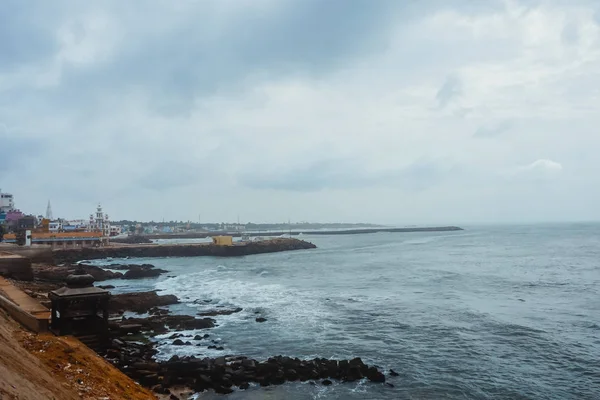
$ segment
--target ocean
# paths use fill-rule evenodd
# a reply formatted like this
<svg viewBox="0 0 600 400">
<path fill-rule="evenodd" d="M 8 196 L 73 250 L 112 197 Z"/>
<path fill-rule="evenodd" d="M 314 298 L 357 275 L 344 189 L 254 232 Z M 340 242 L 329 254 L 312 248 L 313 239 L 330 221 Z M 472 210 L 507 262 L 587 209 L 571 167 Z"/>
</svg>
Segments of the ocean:
<svg viewBox="0 0 600 400">
<path fill-rule="evenodd" d="M 231 258 L 192 258 L 128 259 L 127 263 L 149 262 L 170 272 L 157 279 L 105 282 L 117 285 L 116 292 L 158 289 L 161 294 L 176 294 L 183 304 L 172 306 L 172 313 L 195 313 L 223 306 L 228 308 L 243 307 L 242 313 L 216 317 L 219 326 L 207 332 L 226 350 L 209 350 L 203 347 L 172 346 L 165 336 L 159 336 L 161 358 L 187 354 L 199 356 L 243 355 L 262 360 L 278 354 L 302 358 L 320 357 L 342 359 L 358 357 L 385 370 L 394 369 L 400 376 L 387 378 L 394 388 L 372 383 L 336 383 L 328 387 L 297 382 L 269 388 L 254 387 L 228 395 L 232 399 L 600 399 L 600 224 L 563 224 L 557 225 L 466 227 L 465 231 L 434 233 L 386 233 L 340 236 L 300 236 L 316 244 L 319 249 Z M 202 399 L 223 398 L 215 393 L 202 395 Z M 96 264 L 109 264 L 123 260 L 100 260 Z M 257 315 L 268 319 L 263 323 L 254 322 Z"/>
</svg>

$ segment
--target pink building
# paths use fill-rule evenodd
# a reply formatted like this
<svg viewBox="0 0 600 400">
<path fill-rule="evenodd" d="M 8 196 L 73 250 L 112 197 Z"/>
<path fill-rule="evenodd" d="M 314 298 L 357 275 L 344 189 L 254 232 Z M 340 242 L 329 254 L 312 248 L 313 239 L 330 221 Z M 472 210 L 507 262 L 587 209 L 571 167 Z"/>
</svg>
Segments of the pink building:
<svg viewBox="0 0 600 400">
<path fill-rule="evenodd" d="M 24 214 L 19 210 L 11 210 L 6 213 L 6 218 L 4 219 L 8 222 L 17 221 L 23 217 L 24 217 Z"/>
</svg>

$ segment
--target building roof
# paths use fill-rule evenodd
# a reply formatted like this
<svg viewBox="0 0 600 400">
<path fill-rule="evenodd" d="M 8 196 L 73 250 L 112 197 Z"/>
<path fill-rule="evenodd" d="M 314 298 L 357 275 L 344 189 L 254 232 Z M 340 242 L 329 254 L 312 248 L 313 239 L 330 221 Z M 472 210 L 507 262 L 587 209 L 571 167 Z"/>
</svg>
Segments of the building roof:
<svg viewBox="0 0 600 400">
<path fill-rule="evenodd" d="M 89 287 L 81 287 L 77 288 L 63 287 L 56 290 L 49 292 L 49 298 L 56 297 L 64 298 L 69 297 L 78 297 L 76 296 L 89 297 L 96 296 L 107 297 L 111 294 L 106 290 L 97 287 L 91 286 Z"/>
</svg>

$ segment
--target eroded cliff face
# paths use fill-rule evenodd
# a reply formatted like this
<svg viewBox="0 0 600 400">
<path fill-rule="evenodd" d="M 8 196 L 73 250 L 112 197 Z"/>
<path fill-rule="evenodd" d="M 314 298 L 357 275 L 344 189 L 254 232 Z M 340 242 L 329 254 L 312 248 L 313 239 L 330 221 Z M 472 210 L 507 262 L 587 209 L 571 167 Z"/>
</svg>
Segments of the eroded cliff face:
<svg viewBox="0 0 600 400">
<path fill-rule="evenodd" d="M 138 385 L 77 341 L 69 338 L 59 338 L 49 334 L 39 335 L 25 331 L 4 312 L 0 310 L 0 399 L 38 400 L 55 399 L 67 400 L 96 399 L 101 398 L 143 400 L 155 398 L 151 393 Z"/>
</svg>

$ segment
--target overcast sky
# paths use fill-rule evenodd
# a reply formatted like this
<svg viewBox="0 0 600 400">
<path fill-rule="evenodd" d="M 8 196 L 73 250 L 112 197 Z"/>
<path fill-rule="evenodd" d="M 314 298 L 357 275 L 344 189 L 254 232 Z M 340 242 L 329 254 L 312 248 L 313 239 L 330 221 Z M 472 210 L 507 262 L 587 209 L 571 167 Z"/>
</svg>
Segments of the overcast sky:
<svg viewBox="0 0 600 400">
<path fill-rule="evenodd" d="M 0 10 L 0 189 L 14 194 L 16 205 L 27 213 L 43 213 L 50 199 L 56 216 L 86 218 L 100 201 L 113 219 L 235 221 L 239 215 L 241 221 L 359 221 L 397 224 L 600 220 L 600 2 L 592 0 L 448 1 L 352 0 L 54 1 L 3 0 Z"/>
</svg>

